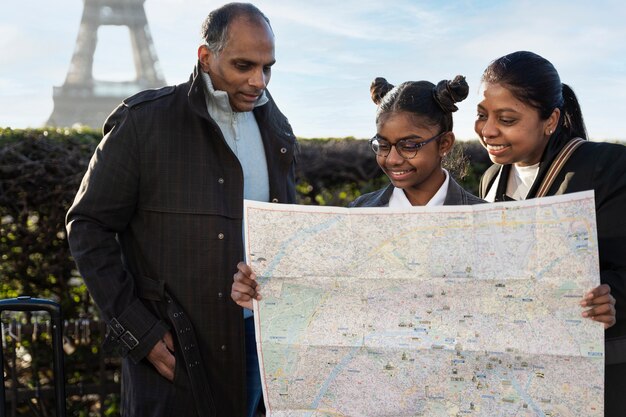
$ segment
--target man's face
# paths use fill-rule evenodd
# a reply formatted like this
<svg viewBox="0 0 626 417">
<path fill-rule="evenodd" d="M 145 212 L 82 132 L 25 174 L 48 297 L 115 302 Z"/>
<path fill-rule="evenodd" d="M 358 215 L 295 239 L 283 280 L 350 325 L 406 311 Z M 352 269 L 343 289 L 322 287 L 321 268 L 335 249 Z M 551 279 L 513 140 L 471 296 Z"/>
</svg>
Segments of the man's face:
<svg viewBox="0 0 626 417">
<path fill-rule="evenodd" d="M 227 30 L 227 40 L 224 49 L 217 53 L 213 53 L 205 46 L 200 47 L 198 53 L 203 71 L 208 72 L 215 90 L 226 91 L 233 111 L 242 112 L 251 111 L 268 84 L 271 76 L 271 66 L 275 63 L 274 48 L 274 36 L 268 24 L 264 21 L 257 19 L 251 20 L 245 17 L 239 17 L 231 21 Z"/>
</svg>

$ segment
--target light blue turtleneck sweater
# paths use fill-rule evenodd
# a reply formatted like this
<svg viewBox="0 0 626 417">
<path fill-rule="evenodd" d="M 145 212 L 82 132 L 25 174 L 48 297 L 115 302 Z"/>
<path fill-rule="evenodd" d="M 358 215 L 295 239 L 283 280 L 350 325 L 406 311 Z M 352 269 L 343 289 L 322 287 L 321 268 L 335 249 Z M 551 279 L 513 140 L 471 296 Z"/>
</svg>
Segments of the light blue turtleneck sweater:
<svg viewBox="0 0 626 417">
<path fill-rule="evenodd" d="M 252 112 L 233 112 L 226 92 L 214 89 L 209 74 L 201 72 L 205 87 L 205 94 L 208 113 L 218 125 L 227 143 L 238 159 L 243 170 L 244 184 L 244 199 L 267 202 L 269 198 L 269 182 L 266 158 L 261 135 L 255 118 Z M 269 100 L 264 91 L 254 107 L 266 104 Z M 244 308 L 244 318 L 251 317 L 254 313 L 250 310 Z"/>
<path fill-rule="evenodd" d="M 240 162 L 243 171 L 244 183 L 244 199 L 267 202 L 269 200 L 269 183 L 266 159 L 261 135 L 255 118 L 252 112 L 234 112 L 231 108 L 227 93 L 223 91 L 214 89 L 209 74 L 201 72 L 205 84 L 206 102 L 209 115 L 214 119 L 220 128 L 227 143 Z M 254 106 L 261 106 L 268 102 L 265 91 Z"/>
</svg>

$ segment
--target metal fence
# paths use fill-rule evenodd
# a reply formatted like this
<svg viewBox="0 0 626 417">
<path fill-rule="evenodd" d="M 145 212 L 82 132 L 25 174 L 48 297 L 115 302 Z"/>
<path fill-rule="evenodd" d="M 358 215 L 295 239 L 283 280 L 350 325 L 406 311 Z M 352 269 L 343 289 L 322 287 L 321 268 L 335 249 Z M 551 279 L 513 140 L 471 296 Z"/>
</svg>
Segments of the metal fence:
<svg viewBox="0 0 626 417">
<path fill-rule="evenodd" d="M 52 375 L 51 321 L 48 315 L 35 313 L 5 313 L 0 316 L 2 343 L 2 352 L 5 358 L 3 371 L 6 396 L 7 417 L 25 416 L 42 417 L 53 415 L 54 390 Z M 65 355 L 66 388 L 68 415 L 83 416 L 118 416 L 118 401 L 120 389 L 120 359 L 106 354 L 100 346 L 106 330 L 106 325 L 96 317 L 81 317 L 76 319 L 65 319 L 63 329 L 63 348 Z"/>
</svg>

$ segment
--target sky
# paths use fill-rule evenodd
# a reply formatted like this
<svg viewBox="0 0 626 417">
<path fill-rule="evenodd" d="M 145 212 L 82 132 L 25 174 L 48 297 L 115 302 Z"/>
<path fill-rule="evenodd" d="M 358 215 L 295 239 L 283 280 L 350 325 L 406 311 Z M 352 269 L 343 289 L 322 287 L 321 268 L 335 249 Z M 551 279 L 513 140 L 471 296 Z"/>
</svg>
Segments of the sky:
<svg viewBox="0 0 626 417">
<path fill-rule="evenodd" d="M 490 1 L 400 0 L 256 0 L 255 4 L 269 17 L 276 37 L 276 58 L 269 89 L 299 138 L 346 137 L 369 138 L 375 134 L 375 106 L 369 96 L 369 84 L 380 75 L 395 85 L 410 80 L 427 80 L 433 83 L 465 74 L 471 91 L 454 116 L 456 138 L 477 139 L 473 126 L 480 95 L 480 76 L 487 65 L 496 58 L 517 50 L 531 50 L 550 60 L 560 73 L 562 81 L 573 87 L 579 98 L 590 137 L 594 140 L 626 140 L 624 117 L 626 93 L 626 7 L 621 0 L 581 1 L 577 0 L 539 1 L 509 0 Z M 0 127 L 24 128 L 42 126 L 53 110 L 52 88 L 63 85 L 75 45 L 83 7 L 82 0 L 21 0 L 3 2 L 0 11 Z M 145 8 L 160 68 L 168 85 L 186 82 L 196 62 L 200 27 L 207 13 L 225 3 L 205 0 L 145 0 Z M 93 71 L 96 79 L 113 81 L 134 79 L 134 69 L 128 31 L 124 26 L 102 26 L 99 31 Z"/>
</svg>

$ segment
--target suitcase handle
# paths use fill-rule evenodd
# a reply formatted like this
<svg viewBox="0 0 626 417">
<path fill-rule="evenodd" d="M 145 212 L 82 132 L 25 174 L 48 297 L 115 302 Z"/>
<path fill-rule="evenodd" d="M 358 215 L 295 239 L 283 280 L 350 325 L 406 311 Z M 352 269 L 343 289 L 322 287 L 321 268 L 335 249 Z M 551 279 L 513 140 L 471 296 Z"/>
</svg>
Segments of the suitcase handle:
<svg viewBox="0 0 626 417">
<path fill-rule="evenodd" d="M 63 333 L 63 327 L 61 309 L 59 303 L 44 299 L 32 298 L 29 296 L 21 296 L 16 298 L 0 300 L 0 314 L 4 311 L 45 311 L 50 314 L 53 325 L 52 343 L 53 349 L 53 368 L 55 380 L 55 393 L 56 399 L 57 417 L 66 417 L 65 391 L 64 360 L 62 347 L 63 343 L 62 337 Z M 0 391 L 0 406 L 4 411 L 5 401 L 5 388 L 3 379 Z M 3 354 L 0 354 L 0 370 L 3 374 L 4 367 L 3 358 Z"/>
</svg>

